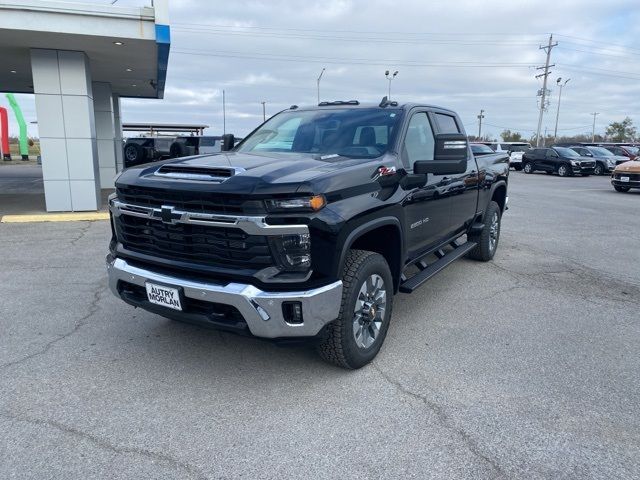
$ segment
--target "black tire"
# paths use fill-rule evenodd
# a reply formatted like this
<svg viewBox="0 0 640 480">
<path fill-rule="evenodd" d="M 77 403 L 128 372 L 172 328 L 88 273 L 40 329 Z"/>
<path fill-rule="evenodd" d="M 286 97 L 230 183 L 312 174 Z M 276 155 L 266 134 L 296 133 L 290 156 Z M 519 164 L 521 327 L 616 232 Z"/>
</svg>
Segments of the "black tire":
<svg viewBox="0 0 640 480">
<path fill-rule="evenodd" d="M 614 185 L 614 189 L 618 192 L 628 192 L 630 189 L 630 187 L 620 186 L 618 185 Z"/>
<path fill-rule="evenodd" d="M 514 167 L 513 167 L 515 171 L 521 171 L 522 169 L 522 164 L 517 164 L 519 165 L 514 165 Z"/>
<path fill-rule="evenodd" d="M 534 172 L 534 168 L 532 163 L 530 162 L 525 162 L 523 165 L 523 169 L 524 173 L 530 174 Z"/>
<path fill-rule="evenodd" d="M 596 175 L 602 175 L 604 174 L 606 169 L 605 168 L 602 163 L 598 162 L 596 162 L 596 165 L 593 173 Z"/>
<path fill-rule="evenodd" d="M 184 145 L 180 143 L 176 142 L 175 142 L 171 144 L 170 148 L 170 152 L 169 154 L 170 158 L 180 158 L 186 156 Z"/>
<path fill-rule="evenodd" d="M 499 206 L 495 201 L 491 201 L 488 206 L 486 211 L 483 217 L 484 227 L 480 233 L 475 235 L 469 235 L 467 240 L 477 242 L 477 246 L 469 252 L 468 256 L 473 259 L 483 261 L 490 261 L 494 256 L 498 246 L 500 234 L 501 220 L 501 210 Z M 494 231 L 494 222 L 497 218 L 497 224 Z"/>
<path fill-rule="evenodd" d="M 570 166 L 566 164 L 560 164 L 557 169 L 557 172 L 560 177 L 565 177 L 570 176 L 572 171 Z"/>
<path fill-rule="evenodd" d="M 124 166 L 129 167 L 140 164 L 144 163 L 146 159 L 146 154 L 145 149 L 140 145 L 135 143 L 131 143 L 124 146 Z"/>
<path fill-rule="evenodd" d="M 393 306 L 393 281 L 389 267 L 384 257 L 374 252 L 361 250 L 350 250 L 347 255 L 342 277 L 343 285 L 342 301 L 338 318 L 327 326 L 323 336 L 317 346 L 318 353 L 324 360 L 347 369 L 358 369 L 372 361 L 378 353 L 385 339 L 389 325 Z M 367 280 L 375 275 L 381 279 L 385 293 L 383 314 L 379 316 L 380 322 L 371 322 L 380 323 L 377 334 L 370 345 L 366 347 L 358 346 L 354 325 L 358 320 L 356 316 L 356 304 L 361 294 L 361 289 L 366 288 Z M 361 326 L 360 331 L 364 337 L 365 328 Z M 366 321 L 367 316 L 361 315 L 361 320 Z M 379 309 L 373 309 L 374 313 L 379 313 Z M 364 303 L 362 313 L 366 309 Z M 367 332 L 373 331 L 366 327 Z"/>
</svg>

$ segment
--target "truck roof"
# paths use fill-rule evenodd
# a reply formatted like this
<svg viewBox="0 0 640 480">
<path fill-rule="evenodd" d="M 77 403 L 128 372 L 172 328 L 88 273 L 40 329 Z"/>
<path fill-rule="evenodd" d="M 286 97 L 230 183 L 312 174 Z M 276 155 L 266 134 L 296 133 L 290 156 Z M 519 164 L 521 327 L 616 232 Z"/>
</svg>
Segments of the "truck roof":
<svg viewBox="0 0 640 480">
<path fill-rule="evenodd" d="M 352 100 L 348 101 L 340 101 L 322 102 L 316 105 L 305 105 L 301 106 L 293 105 L 287 110 L 319 110 L 336 108 L 345 109 L 366 109 L 377 108 L 382 110 L 388 108 L 398 108 L 404 110 L 409 110 L 413 108 L 425 108 L 438 110 L 457 115 L 456 112 L 448 108 L 430 104 L 413 102 L 402 103 L 402 104 L 392 101 L 383 106 L 381 104 L 371 103 L 361 103 L 356 100 Z"/>
</svg>

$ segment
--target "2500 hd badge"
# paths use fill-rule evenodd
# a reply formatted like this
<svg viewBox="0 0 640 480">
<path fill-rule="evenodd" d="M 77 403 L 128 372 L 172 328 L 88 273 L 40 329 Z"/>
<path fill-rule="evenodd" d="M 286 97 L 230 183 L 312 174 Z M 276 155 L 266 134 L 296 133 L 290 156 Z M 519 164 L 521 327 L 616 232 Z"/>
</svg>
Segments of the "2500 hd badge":
<svg viewBox="0 0 640 480">
<path fill-rule="evenodd" d="M 309 340 L 325 360 L 350 369 L 363 367 L 379 353 L 389 328 L 395 293 L 411 293 L 448 265 L 464 255 L 482 261 L 491 261 L 498 247 L 502 217 L 508 206 L 508 157 L 504 152 L 473 157 L 461 120 L 452 110 L 423 104 L 390 102 L 386 97 L 377 105 L 362 105 L 355 101 L 324 102 L 312 107 L 293 106 L 273 116 L 234 147 L 233 135 L 227 135 L 221 153 L 180 158 L 131 167 L 116 179 L 116 192 L 109 199 L 113 233 L 106 262 L 112 291 L 125 302 L 172 319 L 280 341 Z"/>
</svg>

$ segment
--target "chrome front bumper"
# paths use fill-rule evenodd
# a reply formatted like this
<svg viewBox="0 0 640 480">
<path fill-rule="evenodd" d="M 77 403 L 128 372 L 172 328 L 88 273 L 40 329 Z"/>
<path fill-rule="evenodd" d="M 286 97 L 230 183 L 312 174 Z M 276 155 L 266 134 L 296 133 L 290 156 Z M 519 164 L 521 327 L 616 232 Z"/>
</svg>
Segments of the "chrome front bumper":
<svg viewBox="0 0 640 480">
<path fill-rule="evenodd" d="M 338 318 L 342 294 L 342 282 L 340 281 L 318 288 L 304 291 L 266 292 L 251 285 L 233 282 L 224 284 L 208 283 L 183 279 L 153 272 L 149 270 L 130 265 L 126 260 L 107 256 L 107 266 L 110 290 L 119 298 L 118 283 L 121 281 L 143 287 L 148 281 L 181 288 L 185 297 L 201 301 L 234 306 L 241 313 L 250 331 L 254 336 L 268 338 L 315 336 L 326 324 Z M 298 301 L 302 303 L 303 323 L 291 324 L 284 321 L 282 303 L 288 301 Z M 167 315 L 176 311 L 167 309 Z"/>
</svg>

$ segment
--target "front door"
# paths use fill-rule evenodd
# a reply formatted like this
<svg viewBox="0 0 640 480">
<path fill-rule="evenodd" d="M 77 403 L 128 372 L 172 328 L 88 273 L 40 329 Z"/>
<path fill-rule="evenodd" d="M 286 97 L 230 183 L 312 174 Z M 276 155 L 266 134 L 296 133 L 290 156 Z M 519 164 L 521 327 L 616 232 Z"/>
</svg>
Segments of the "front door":
<svg viewBox="0 0 640 480">
<path fill-rule="evenodd" d="M 449 180 L 446 176 L 429 174 L 421 176 L 425 183 L 420 186 L 405 186 L 404 210 L 405 216 L 405 229 L 407 241 L 406 247 L 410 257 L 414 257 L 423 251 L 447 239 L 451 229 L 449 202 Z M 413 174 L 413 164 L 420 160 L 433 160 L 435 145 L 433 130 L 426 112 L 414 112 L 410 120 L 402 146 L 401 155 L 404 166 L 408 173 L 407 179 L 416 179 Z"/>
</svg>

